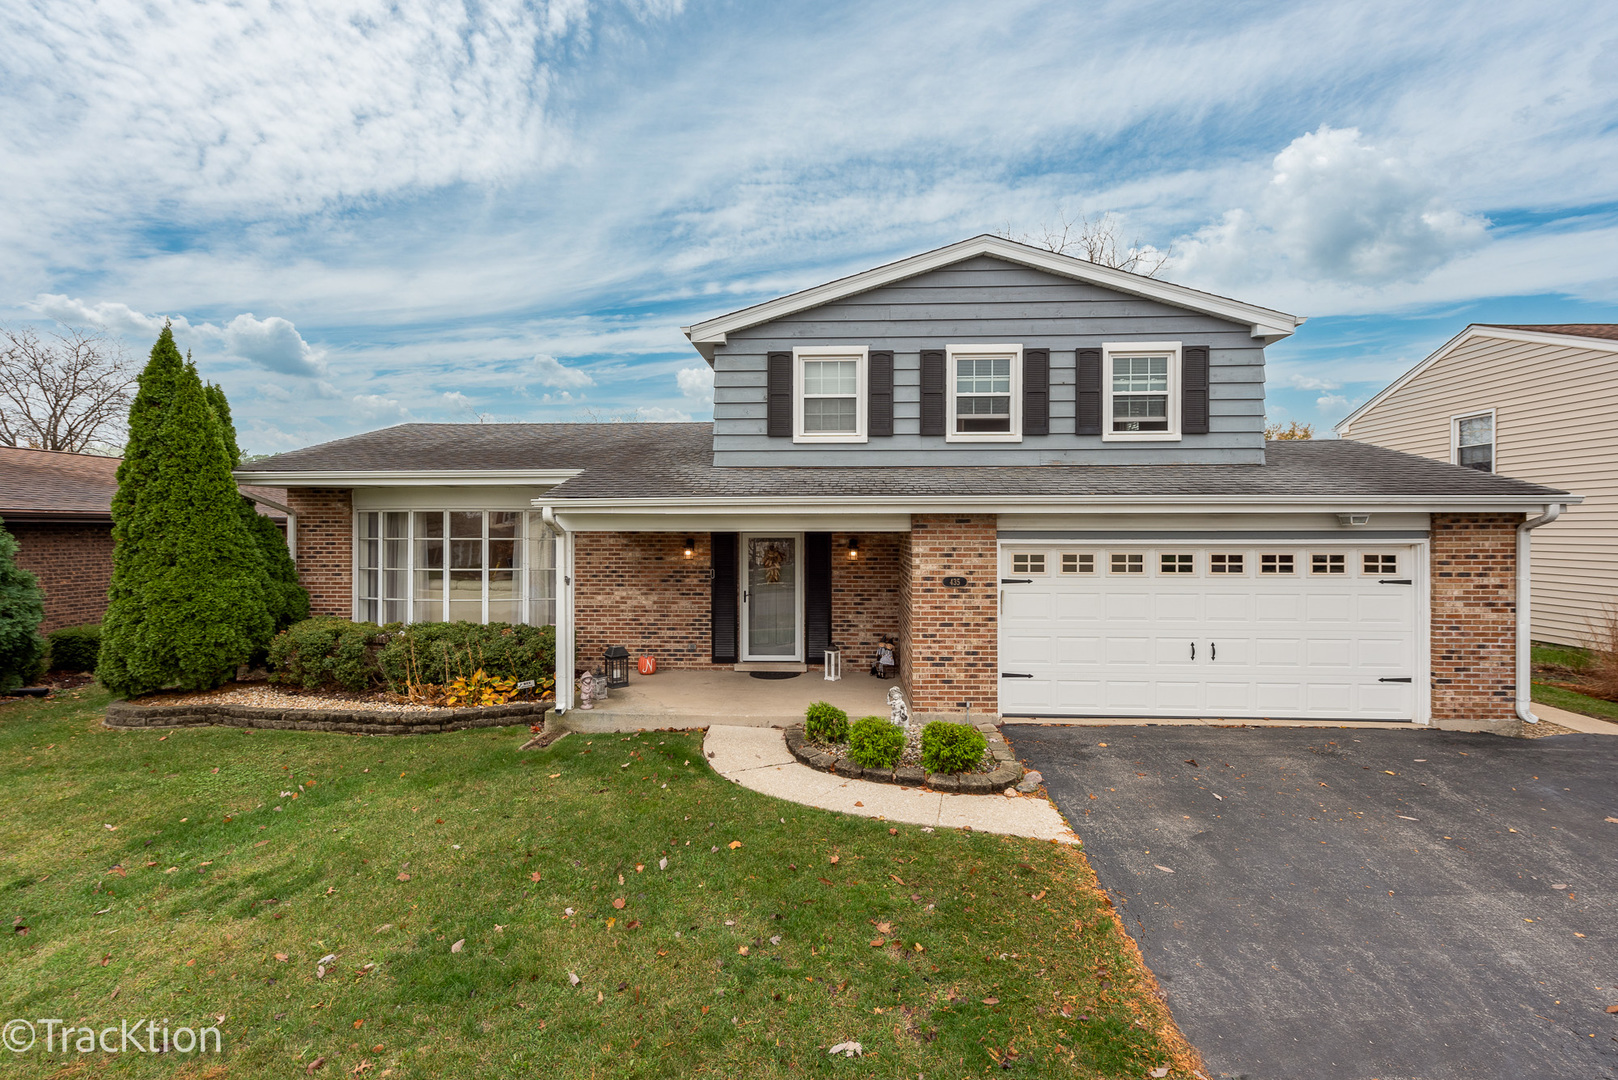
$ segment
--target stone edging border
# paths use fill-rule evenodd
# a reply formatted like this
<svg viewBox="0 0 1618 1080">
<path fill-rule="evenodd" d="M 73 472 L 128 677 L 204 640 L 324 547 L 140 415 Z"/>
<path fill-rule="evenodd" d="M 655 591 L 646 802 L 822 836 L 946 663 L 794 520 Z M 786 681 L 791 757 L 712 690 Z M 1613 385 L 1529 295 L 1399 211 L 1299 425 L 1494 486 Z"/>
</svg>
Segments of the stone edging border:
<svg viewBox="0 0 1618 1080">
<path fill-rule="evenodd" d="M 552 702 L 542 701 L 473 708 L 447 709 L 432 713 L 355 709 L 289 709 L 225 704 L 203 705 L 146 706 L 116 701 L 107 706 L 103 726 L 118 729 L 171 728 L 217 725 L 247 728 L 333 732 L 372 735 L 414 735 L 542 722 L 551 714 Z"/>
<path fill-rule="evenodd" d="M 1024 771 L 998 730 L 990 724 L 978 724 L 985 737 L 997 767 L 990 773 L 928 774 L 918 766 L 902 766 L 895 769 L 866 769 L 849 759 L 831 754 L 807 742 L 802 724 L 787 728 L 784 733 L 787 747 L 796 760 L 814 769 L 849 778 L 927 788 L 943 792 L 978 794 L 992 793 L 1018 784 L 1024 778 Z"/>
</svg>

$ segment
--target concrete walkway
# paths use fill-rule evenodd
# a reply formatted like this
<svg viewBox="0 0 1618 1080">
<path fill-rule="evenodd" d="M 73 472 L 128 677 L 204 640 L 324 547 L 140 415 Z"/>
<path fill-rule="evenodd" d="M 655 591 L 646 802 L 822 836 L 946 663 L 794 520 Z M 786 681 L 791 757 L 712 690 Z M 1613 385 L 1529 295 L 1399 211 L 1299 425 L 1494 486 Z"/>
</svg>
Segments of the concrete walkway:
<svg viewBox="0 0 1618 1080">
<path fill-rule="evenodd" d="M 748 673 L 729 670 L 668 670 L 649 677 L 631 673 L 629 686 L 612 690 L 608 699 L 590 710 L 572 709 L 559 719 L 563 727 L 582 732 L 634 731 L 647 729 L 707 727 L 716 717 L 728 725 L 784 728 L 803 721 L 808 704 L 824 700 L 842 709 L 852 718 L 868 715 L 888 716 L 887 693 L 897 682 L 875 678 L 864 672 L 845 668 L 842 680 L 827 682 L 817 669 L 786 679 L 753 679 Z"/>
<path fill-rule="evenodd" d="M 1541 719 L 1581 733 L 1604 735 L 1618 735 L 1618 722 L 1609 721 L 1579 714 L 1545 704 L 1533 703 L 1532 712 Z"/>
<path fill-rule="evenodd" d="M 979 831 L 1077 844 L 1077 839 L 1049 800 L 1040 795 L 1020 796 L 951 794 L 845 778 L 812 769 L 796 761 L 787 749 L 783 732 L 769 727 L 710 726 L 703 746 L 710 765 L 722 776 L 752 790 L 808 806 L 884 820 L 944 828 L 967 827 Z"/>
</svg>

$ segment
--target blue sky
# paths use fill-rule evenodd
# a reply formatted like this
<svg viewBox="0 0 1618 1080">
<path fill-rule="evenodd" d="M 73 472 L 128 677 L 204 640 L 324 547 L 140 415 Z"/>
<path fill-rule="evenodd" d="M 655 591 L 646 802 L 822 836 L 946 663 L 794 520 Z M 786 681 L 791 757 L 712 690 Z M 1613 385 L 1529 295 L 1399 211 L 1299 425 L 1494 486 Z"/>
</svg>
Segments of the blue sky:
<svg viewBox="0 0 1618 1080">
<path fill-rule="evenodd" d="M 1125 236 L 1172 253 L 1163 277 L 1311 317 L 1296 336 L 1270 349 L 1270 414 L 1327 426 L 1469 322 L 1618 322 L 1618 15 L 1609 3 L 1348 4 L 786 3 L 673 0 L 435 3 L 412 0 L 242 0 L 231 5 L 57 1 L 0 9 L 0 33 L 14 46 L 0 61 L 0 320 L 100 326 L 142 354 L 167 316 L 205 373 L 228 389 L 246 449 L 270 453 L 404 420 L 705 419 L 710 413 L 707 371 L 678 326 L 983 231 L 1030 233 L 1064 218 L 1113 214 Z"/>
</svg>

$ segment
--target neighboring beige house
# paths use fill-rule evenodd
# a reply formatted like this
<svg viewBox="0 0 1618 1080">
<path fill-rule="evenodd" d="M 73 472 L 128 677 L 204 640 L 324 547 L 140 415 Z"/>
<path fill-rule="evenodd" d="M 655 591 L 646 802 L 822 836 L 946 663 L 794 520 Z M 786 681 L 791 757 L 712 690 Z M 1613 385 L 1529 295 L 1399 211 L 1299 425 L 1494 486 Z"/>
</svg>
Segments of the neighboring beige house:
<svg viewBox="0 0 1618 1080">
<path fill-rule="evenodd" d="M 1562 518 L 1533 532 L 1531 614 L 1534 639 L 1566 644 L 1584 644 L 1605 605 L 1618 602 L 1618 324 L 1522 325 L 1472 325 L 1335 426 L 1342 437 L 1564 489 L 1585 497 L 1582 504 L 1569 507 Z"/>
</svg>

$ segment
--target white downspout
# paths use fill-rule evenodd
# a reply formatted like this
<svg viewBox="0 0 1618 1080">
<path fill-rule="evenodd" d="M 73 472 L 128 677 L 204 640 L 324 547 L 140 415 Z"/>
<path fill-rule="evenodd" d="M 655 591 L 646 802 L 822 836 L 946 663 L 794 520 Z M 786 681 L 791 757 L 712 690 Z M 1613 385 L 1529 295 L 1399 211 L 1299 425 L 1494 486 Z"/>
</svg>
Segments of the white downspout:
<svg viewBox="0 0 1618 1080">
<path fill-rule="evenodd" d="M 267 506 L 286 515 L 287 521 L 286 542 L 295 568 L 298 556 L 297 539 L 297 515 L 290 507 L 239 488 L 239 493 L 259 504 Z"/>
<path fill-rule="evenodd" d="M 1531 577 L 1530 570 L 1531 530 L 1555 521 L 1564 510 L 1563 504 L 1547 504 L 1544 514 L 1523 522 L 1517 529 L 1516 560 L 1516 688 L 1515 713 L 1518 719 L 1531 724 L 1538 723 L 1540 719 L 1531 712 L 1531 651 L 1530 602 Z"/>
<path fill-rule="evenodd" d="M 544 505 L 542 509 L 542 519 L 557 537 L 556 563 L 557 581 L 557 613 L 555 631 L 555 707 L 558 715 L 564 714 L 572 707 L 573 691 L 574 623 L 572 573 L 572 553 L 571 534 L 557 522 L 552 505 Z"/>
</svg>

